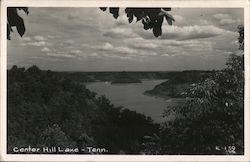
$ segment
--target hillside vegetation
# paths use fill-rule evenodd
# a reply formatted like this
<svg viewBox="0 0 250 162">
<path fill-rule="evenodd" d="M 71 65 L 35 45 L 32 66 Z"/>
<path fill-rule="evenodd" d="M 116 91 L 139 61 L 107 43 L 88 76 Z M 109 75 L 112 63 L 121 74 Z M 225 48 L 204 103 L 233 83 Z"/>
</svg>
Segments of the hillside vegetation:
<svg viewBox="0 0 250 162">
<path fill-rule="evenodd" d="M 145 94 L 159 96 L 165 98 L 176 97 L 178 98 L 187 96 L 187 91 L 191 86 L 196 84 L 196 83 L 204 81 L 205 79 L 214 74 L 215 74 L 215 71 L 183 71 L 181 72 L 173 72 L 169 73 L 169 79 L 166 81 L 160 84 L 155 86 L 152 90 L 149 90 L 145 91 Z"/>
<path fill-rule="evenodd" d="M 186 95 L 189 99 L 186 104 L 179 106 L 171 106 L 167 107 L 163 115 L 167 119 L 173 114 L 175 115 L 175 119 L 171 120 L 166 120 L 162 124 L 160 130 L 159 137 L 153 136 L 151 138 L 151 143 L 147 145 L 149 153 L 158 154 L 166 153 L 169 154 L 209 154 L 207 155 L 216 154 L 237 154 L 244 155 L 244 71 L 244 26 L 238 26 L 239 38 L 238 37 L 239 44 L 239 50 L 242 52 L 238 55 L 234 54 L 230 55 L 226 63 L 226 68 L 216 72 L 214 75 L 208 77 L 204 80 L 198 82 L 186 90 Z M 155 150 L 159 150 L 159 152 L 155 152 Z M 150 148 L 156 148 L 153 150 Z"/>
<path fill-rule="evenodd" d="M 144 136 L 152 135 L 158 131 L 158 125 L 153 123 L 150 118 L 130 110 L 119 107 L 115 107 L 105 96 L 97 97 L 96 93 L 90 91 L 79 81 L 74 77 L 63 77 L 58 73 L 50 71 L 42 71 L 37 66 L 33 66 L 27 69 L 14 67 L 8 71 L 8 152 L 11 153 L 14 146 L 30 146 L 36 147 L 46 146 L 77 147 L 92 146 L 103 147 L 109 150 L 109 153 L 116 153 L 123 152 L 129 154 L 137 154 L 142 150 L 141 145 Z"/>
<path fill-rule="evenodd" d="M 122 83 L 141 83 L 141 80 L 134 77 L 133 77 L 126 72 L 124 71 L 119 73 L 118 73 L 114 75 L 114 79 L 112 80 L 111 84 Z"/>
</svg>

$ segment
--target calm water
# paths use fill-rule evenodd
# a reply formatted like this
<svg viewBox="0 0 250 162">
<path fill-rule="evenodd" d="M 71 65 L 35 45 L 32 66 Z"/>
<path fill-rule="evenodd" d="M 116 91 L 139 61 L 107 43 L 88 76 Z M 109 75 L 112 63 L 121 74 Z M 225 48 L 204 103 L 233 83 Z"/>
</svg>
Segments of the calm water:
<svg viewBox="0 0 250 162">
<path fill-rule="evenodd" d="M 122 106 L 131 110 L 134 110 L 140 113 L 142 113 L 150 117 L 157 122 L 161 122 L 162 121 L 162 117 L 161 116 L 163 112 L 164 109 L 169 105 L 175 105 L 180 102 L 178 99 L 171 99 L 167 100 L 160 98 L 148 96 L 143 94 L 145 90 L 149 90 L 153 88 L 155 85 L 160 84 L 160 83 L 166 81 L 164 80 L 143 80 L 142 83 L 117 84 L 111 84 L 108 82 L 99 82 L 91 83 L 86 85 L 89 89 L 96 92 L 100 95 L 104 95 L 111 100 L 112 103 L 116 106 Z"/>
</svg>

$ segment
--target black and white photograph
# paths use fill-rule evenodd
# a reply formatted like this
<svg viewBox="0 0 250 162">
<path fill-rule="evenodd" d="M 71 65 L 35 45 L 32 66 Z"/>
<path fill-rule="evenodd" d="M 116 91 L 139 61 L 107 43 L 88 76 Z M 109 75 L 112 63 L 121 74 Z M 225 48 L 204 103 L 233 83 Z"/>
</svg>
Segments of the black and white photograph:
<svg viewBox="0 0 250 162">
<path fill-rule="evenodd" d="M 56 155 L 60 154 L 79 155 L 230 155 L 245 155 L 244 130 L 244 100 L 245 87 L 244 62 L 244 8 L 234 7 L 173 7 L 168 5 L 160 7 L 112 7 L 108 6 L 88 7 L 55 7 L 11 6 L 6 8 L 6 61 L 6 155 L 21 154 Z"/>
</svg>

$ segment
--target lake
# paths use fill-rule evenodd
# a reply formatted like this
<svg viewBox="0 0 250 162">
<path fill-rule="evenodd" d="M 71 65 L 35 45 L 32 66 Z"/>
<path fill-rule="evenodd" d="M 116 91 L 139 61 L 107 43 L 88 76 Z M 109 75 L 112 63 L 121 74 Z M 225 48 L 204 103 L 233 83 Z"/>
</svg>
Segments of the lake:
<svg viewBox="0 0 250 162">
<path fill-rule="evenodd" d="M 97 82 L 89 83 L 85 86 L 91 90 L 98 93 L 98 95 L 104 95 L 111 100 L 112 103 L 116 106 L 122 106 L 126 108 L 131 110 L 135 110 L 136 112 L 141 113 L 147 116 L 149 116 L 156 122 L 160 122 L 164 119 L 161 117 L 164 110 L 167 106 L 174 105 L 178 104 L 181 101 L 178 99 L 170 99 L 166 100 L 162 98 L 145 95 L 143 93 L 147 90 L 153 89 L 155 85 L 157 85 L 167 80 L 142 80 L 142 83 L 138 83 L 118 84 L 111 84 L 108 82 Z"/>
</svg>

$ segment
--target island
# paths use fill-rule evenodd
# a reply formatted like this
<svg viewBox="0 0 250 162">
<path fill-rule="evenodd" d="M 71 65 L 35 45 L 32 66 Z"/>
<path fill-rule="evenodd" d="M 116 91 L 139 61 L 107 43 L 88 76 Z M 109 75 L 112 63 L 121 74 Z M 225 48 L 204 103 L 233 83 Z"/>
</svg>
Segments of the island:
<svg viewBox="0 0 250 162">
<path fill-rule="evenodd" d="M 128 83 L 142 83 L 142 81 L 140 79 L 133 77 L 126 72 L 127 71 L 124 71 L 117 73 L 112 80 L 111 83 L 112 84 Z"/>
</svg>

